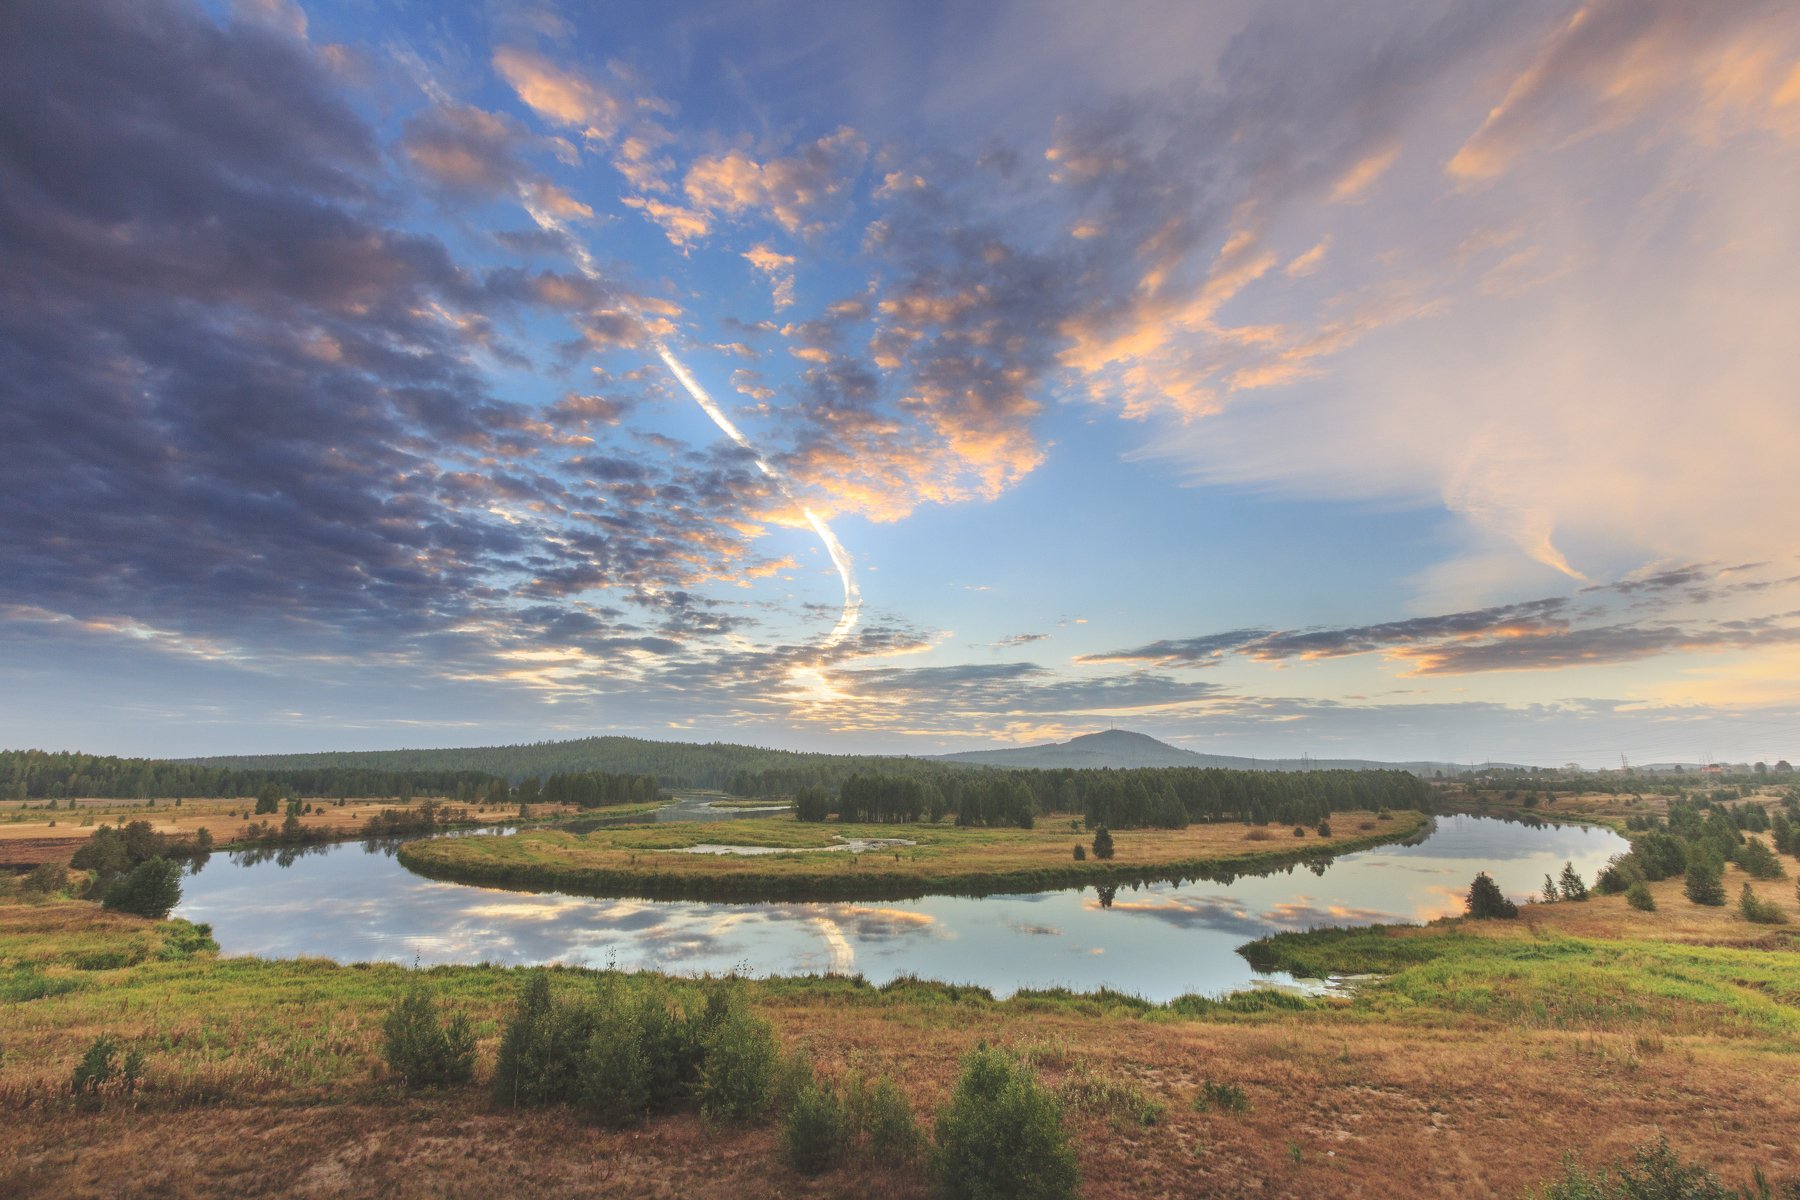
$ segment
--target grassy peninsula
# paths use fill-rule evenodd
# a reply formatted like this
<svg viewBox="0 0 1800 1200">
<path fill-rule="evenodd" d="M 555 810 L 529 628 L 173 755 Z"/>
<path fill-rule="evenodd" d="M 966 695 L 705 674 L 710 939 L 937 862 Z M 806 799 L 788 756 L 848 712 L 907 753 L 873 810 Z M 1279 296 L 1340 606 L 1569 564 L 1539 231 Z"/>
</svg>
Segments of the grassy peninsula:
<svg viewBox="0 0 1800 1200">
<path fill-rule="evenodd" d="M 514 889 L 692 899 L 902 899 L 928 894 L 994 894 L 1177 878 L 1222 878 L 1404 839 L 1420 832 L 1429 818 L 1416 811 L 1334 813 L 1323 835 L 1318 828 L 1220 823 L 1112 832 L 1114 856 L 1103 860 L 1090 851 L 1095 834 L 1070 817 L 1043 816 L 1032 829 L 927 823 L 854 824 L 801 822 L 785 816 L 710 824 L 671 823 L 577 833 L 539 829 L 497 837 L 420 841 L 403 846 L 399 857 L 408 868 L 433 878 Z M 909 842 L 861 853 L 828 850 L 848 839 Z M 694 847 L 719 843 L 779 852 L 743 855 L 688 852 Z"/>
</svg>

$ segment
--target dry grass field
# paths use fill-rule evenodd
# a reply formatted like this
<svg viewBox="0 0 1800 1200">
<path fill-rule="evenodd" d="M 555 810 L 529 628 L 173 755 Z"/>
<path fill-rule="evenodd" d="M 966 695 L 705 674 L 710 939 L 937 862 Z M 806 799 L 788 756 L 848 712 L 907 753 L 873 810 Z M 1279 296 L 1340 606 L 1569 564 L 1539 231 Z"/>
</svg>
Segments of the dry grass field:
<svg viewBox="0 0 1800 1200">
<path fill-rule="evenodd" d="M 17 801 L 0 802 L 0 869 L 67 859 L 99 825 L 145 820 L 159 833 L 189 837 L 206 827 L 220 846 L 239 838 L 249 824 L 256 821 L 281 823 L 283 815 L 254 817 L 252 798 L 189 798 L 180 802 L 86 799 L 59 802 L 59 809 L 49 812 L 39 805 L 28 807 Z M 391 799 L 352 799 L 339 806 L 335 800 L 307 798 L 315 811 L 299 817 L 303 829 L 330 837 L 354 837 L 372 816 L 401 805 Z M 517 806 L 459 805 L 477 822 L 501 822 L 516 819 Z M 575 810 L 540 804 L 532 809 L 535 816 L 565 815 Z"/>
</svg>

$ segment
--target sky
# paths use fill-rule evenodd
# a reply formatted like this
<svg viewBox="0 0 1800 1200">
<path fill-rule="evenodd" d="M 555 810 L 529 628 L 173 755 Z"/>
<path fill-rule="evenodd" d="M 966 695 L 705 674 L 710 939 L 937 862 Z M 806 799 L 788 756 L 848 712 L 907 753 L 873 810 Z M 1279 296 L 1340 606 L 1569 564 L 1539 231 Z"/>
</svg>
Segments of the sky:
<svg viewBox="0 0 1800 1200">
<path fill-rule="evenodd" d="M 1475 0 L 894 3 L 319 0 L 13 0 L 0 27 L 0 744 L 160 756 L 536 741 L 599 734 L 918 754 L 1047 741 L 1117 725 L 1210 753 L 1558 764 L 1795 758 L 1800 741 L 1800 9 L 1788 0 Z"/>
</svg>

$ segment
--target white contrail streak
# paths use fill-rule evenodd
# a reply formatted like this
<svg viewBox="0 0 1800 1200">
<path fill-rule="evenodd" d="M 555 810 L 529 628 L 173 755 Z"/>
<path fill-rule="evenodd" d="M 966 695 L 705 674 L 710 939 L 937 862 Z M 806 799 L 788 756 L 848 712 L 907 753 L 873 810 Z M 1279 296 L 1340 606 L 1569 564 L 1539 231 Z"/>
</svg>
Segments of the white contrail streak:
<svg viewBox="0 0 1800 1200">
<path fill-rule="evenodd" d="M 862 601 L 854 570 L 854 561 L 827 522 L 800 500 L 788 479 L 769 464 L 662 340 L 656 339 L 652 345 L 661 359 L 683 388 L 722 433 L 738 446 L 751 453 L 758 469 L 773 483 L 784 498 L 798 509 L 823 544 L 841 581 L 843 600 L 839 621 L 819 645 L 826 649 L 841 643 L 858 623 Z M 562 235 L 584 276 L 598 281 L 601 277 L 589 251 L 555 216 L 542 211 L 523 195 L 520 202 L 540 227 Z"/>
<path fill-rule="evenodd" d="M 759 470 L 774 483 L 783 496 L 798 508 L 823 544 L 840 578 L 843 594 L 841 615 L 836 625 L 820 645 L 827 647 L 839 644 L 858 622 L 862 600 L 851 557 L 828 524 L 811 509 L 799 501 L 785 477 L 764 460 L 745 436 L 719 407 L 706 390 L 664 344 L 659 341 L 654 344 L 658 355 L 687 392 L 721 431 L 737 445 L 751 453 Z"/>
</svg>

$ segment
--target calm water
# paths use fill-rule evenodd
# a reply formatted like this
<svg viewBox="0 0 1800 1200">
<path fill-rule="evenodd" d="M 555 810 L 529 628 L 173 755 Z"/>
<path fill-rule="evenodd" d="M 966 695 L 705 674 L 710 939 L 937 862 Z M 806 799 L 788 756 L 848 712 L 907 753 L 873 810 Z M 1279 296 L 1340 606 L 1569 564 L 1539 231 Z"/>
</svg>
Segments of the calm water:
<svg viewBox="0 0 1800 1200">
<path fill-rule="evenodd" d="M 434 963 L 572 964 L 695 973 L 738 970 L 756 974 L 858 973 L 878 984 L 903 974 L 981 985 L 1002 996 L 1022 987 L 1116 988 L 1160 1001 L 1188 992 L 1219 994 L 1261 981 L 1292 982 L 1252 971 L 1234 948 L 1266 933 L 1331 924 L 1423 921 L 1460 910 L 1470 878 L 1485 869 L 1516 899 L 1535 894 L 1544 876 L 1571 860 L 1589 881 L 1609 857 L 1629 847 L 1612 832 L 1573 826 L 1529 826 L 1488 818 L 1444 816 L 1423 842 L 1345 855 L 1327 865 L 1217 883 L 1159 884 L 1119 888 L 1108 904 L 1094 889 L 980 898 L 941 897 L 890 903 L 698 903 L 518 893 L 424 880 L 399 866 L 390 847 L 343 843 L 283 858 L 218 854 L 185 883 L 178 916 L 211 923 L 224 954 Z"/>
</svg>

